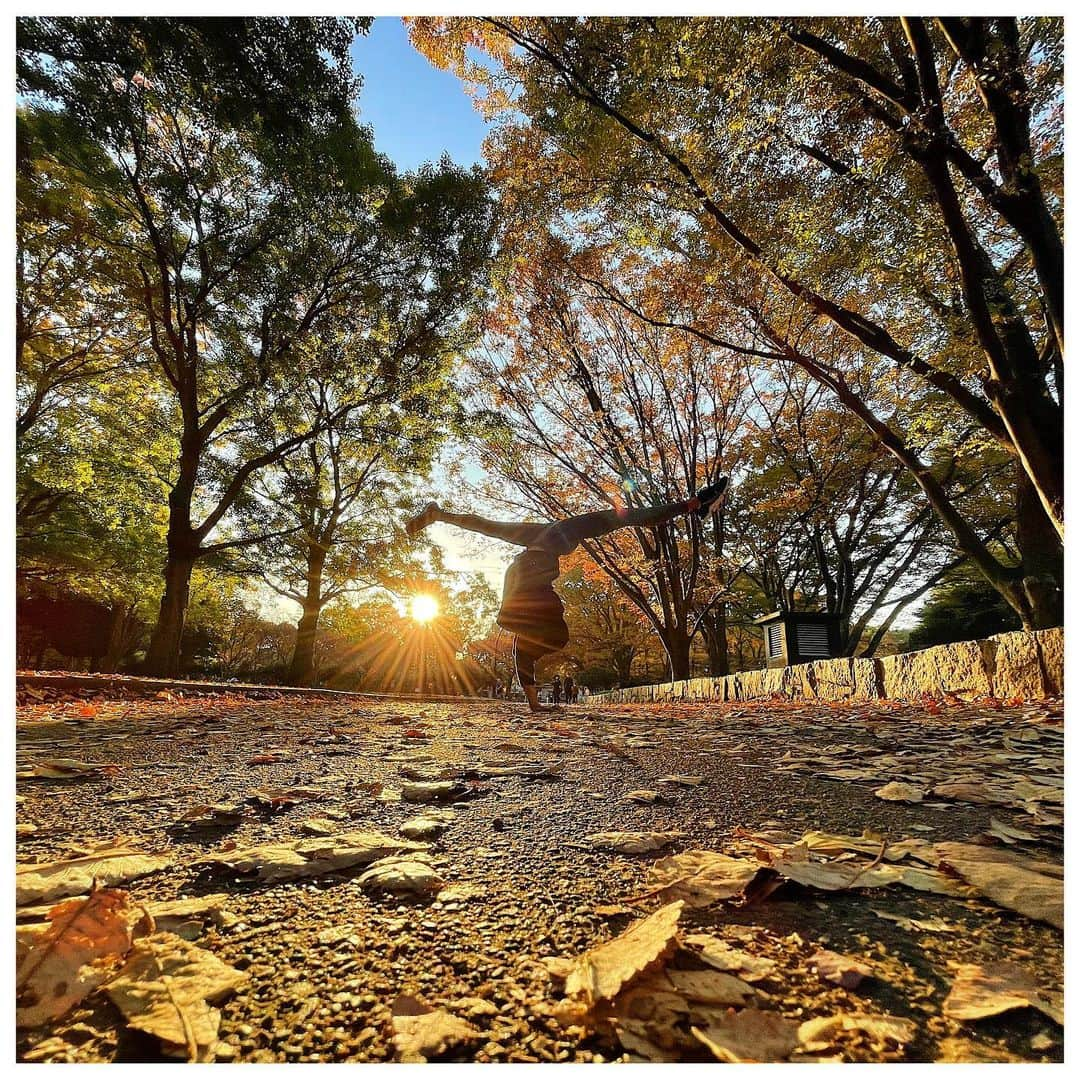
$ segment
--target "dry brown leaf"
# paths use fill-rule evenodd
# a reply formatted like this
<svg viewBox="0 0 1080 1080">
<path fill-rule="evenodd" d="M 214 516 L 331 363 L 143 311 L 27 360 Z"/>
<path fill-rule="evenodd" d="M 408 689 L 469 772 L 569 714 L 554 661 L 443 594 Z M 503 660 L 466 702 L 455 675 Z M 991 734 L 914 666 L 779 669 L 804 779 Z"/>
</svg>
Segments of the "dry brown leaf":
<svg viewBox="0 0 1080 1080">
<path fill-rule="evenodd" d="M 1019 841 L 1024 842 L 1038 842 L 1039 838 L 1031 833 L 995 819 L 992 817 L 988 834 L 1007 844 L 1012 845 Z"/>
<path fill-rule="evenodd" d="M 957 926 L 950 924 L 936 916 L 930 916 L 913 919 L 898 913 L 872 908 L 873 913 L 882 918 L 895 923 L 903 929 L 914 932 L 938 933 L 943 932 L 958 932 L 961 928 Z"/>
<path fill-rule="evenodd" d="M 685 1030 L 685 1023 L 689 1017 L 690 1007 L 685 998 L 674 991 L 663 972 L 637 980 L 617 996 L 611 1007 L 610 1021 L 625 1048 L 653 1060 L 678 1060 L 685 1052 L 695 1049 L 696 1044 Z"/>
<path fill-rule="evenodd" d="M 776 961 L 763 957 L 757 957 L 743 950 L 731 947 L 719 938 L 706 933 L 696 933 L 683 936 L 680 940 L 687 954 L 699 959 L 718 971 L 735 972 L 746 982 L 756 982 L 768 977 L 776 968 Z"/>
<path fill-rule="evenodd" d="M 921 803 L 926 795 L 926 790 L 913 784 L 896 781 L 892 781 L 874 792 L 877 797 L 889 801 L 899 801 L 911 803 Z"/>
<path fill-rule="evenodd" d="M 403 784 L 401 790 L 401 797 L 405 802 L 426 803 L 445 801 L 452 801 L 462 798 L 469 790 L 466 785 L 455 781 L 438 781 L 436 782 L 420 782 Z"/>
<path fill-rule="evenodd" d="M 95 880 L 101 886 L 111 886 L 154 873 L 171 865 L 172 859 L 166 854 L 151 854 L 126 846 L 103 845 L 77 857 L 44 863 L 31 863 L 16 866 L 16 905 L 21 906 L 81 894 L 89 891 Z"/>
<path fill-rule="evenodd" d="M 827 862 L 811 861 L 805 848 L 795 846 L 771 857 L 770 864 L 781 876 L 802 885 L 829 891 L 837 891 L 852 888 L 870 888 L 887 886 L 899 880 L 899 872 L 897 867 L 864 863 L 831 861 Z"/>
<path fill-rule="evenodd" d="M 678 922 L 683 906 L 682 902 L 674 902 L 660 909 L 647 918 L 634 924 L 617 937 L 578 956 L 566 981 L 566 995 L 571 998 L 578 998 L 589 1004 L 614 998 L 625 985 L 671 951 L 675 944 Z"/>
<path fill-rule="evenodd" d="M 431 1009 L 410 996 L 402 995 L 392 1005 L 393 1041 L 402 1063 L 423 1063 L 459 1044 L 474 1041 L 480 1037 L 480 1032 L 466 1021 L 442 1009 Z"/>
<path fill-rule="evenodd" d="M 451 810 L 438 810 L 432 809 L 403 823 L 400 828 L 402 834 L 412 839 L 424 839 L 435 836 L 444 831 L 455 820 L 456 814 Z"/>
<path fill-rule="evenodd" d="M 845 834 L 836 834 L 818 830 L 814 830 L 806 833 L 796 842 L 796 846 L 802 846 L 815 853 L 826 855 L 838 855 L 853 851 L 876 856 L 881 850 L 883 837 L 868 830 L 860 836 Z"/>
<path fill-rule="evenodd" d="M 666 804 L 671 801 L 660 793 L 655 791 L 642 789 L 633 791 L 629 793 L 624 797 L 624 801 L 629 801 L 644 804 L 654 804 L 661 803 Z"/>
<path fill-rule="evenodd" d="M 950 1018 L 963 1021 L 980 1019 L 1018 1008 L 1033 1006 L 1060 1025 L 1064 1023 L 1063 1007 L 1059 995 L 1043 993 L 1031 972 L 1010 961 L 987 965 L 963 964 L 958 966 L 955 979 L 943 1006 L 943 1013 Z"/>
<path fill-rule="evenodd" d="M 731 974 L 714 970 L 690 971 L 668 969 L 665 973 L 667 979 L 677 993 L 688 1001 L 713 1006 L 742 1006 L 755 997 L 754 988 L 741 979 Z"/>
<path fill-rule="evenodd" d="M 430 856 L 419 854 L 391 855 L 374 862 L 358 879 L 358 884 L 393 892 L 423 894 L 436 892 L 446 883 L 432 865 Z"/>
<path fill-rule="evenodd" d="M 856 958 L 828 950 L 820 950 L 810 957 L 809 963 L 814 966 L 821 978 L 849 990 L 856 988 L 864 978 L 873 976 L 873 971 L 869 966 Z"/>
<path fill-rule="evenodd" d="M 967 890 L 944 874 L 929 868 L 843 861 L 816 862 L 809 859 L 805 848 L 793 847 L 771 857 L 770 865 L 783 877 L 802 885 L 829 891 L 886 887 L 893 884 L 901 884 L 917 890 L 947 895 L 965 895 Z"/>
<path fill-rule="evenodd" d="M 256 805 L 265 807 L 271 810 L 282 810 L 302 802 L 320 800 L 327 797 L 327 792 L 318 788 L 297 786 L 286 788 L 265 787 L 257 789 L 248 797 L 248 801 Z"/>
<path fill-rule="evenodd" d="M 33 1027 L 64 1014 L 106 979 L 131 946 L 133 924 L 137 916 L 128 903 L 127 894 L 119 890 L 99 889 L 85 899 L 64 901 L 50 911 L 51 924 L 33 939 L 33 943 L 18 966 L 16 977 L 16 1024 L 21 1027 Z"/>
<path fill-rule="evenodd" d="M 667 900 L 682 900 L 691 907 L 703 907 L 740 895 L 760 871 L 760 864 L 753 860 L 732 857 L 716 852 L 700 850 L 691 850 L 660 860 L 651 867 L 647 879 L 647 889 Z"/>
<path fill-rule="evenodd" d="M 878 1042 L 888 1040 L 902 1046 L 911 1041 L 918 1030 L 915 1022 L 896 1016 L 868 1014 L 840 1014 L 829 1017 L 816 1018 L 803 1022 L 798 1029 L 798 1040 L 801 1048 L 812 1051 L 825 1050 L 833 1046 L 837 1035 L 846 1031 L 862 1031 Z"/>
<path fill-rule="evenodd" d="M 184 828 L 213 827 L 235 825 L 242 822 L 246 815 L 244 805 L 218 804 L 202 804 L 191 808 L 177 819 L 176 824 Z"/>
<path fill-rule="evenodd" d="M 263 882 L 274 883 L 318 875 L 359 865 L 367 865 L 389 855 L 426 850 L 426 844 L 371 832 L 351 832 L 320 838 L 311 838 L 290 843 L 273 843 L 245 849 L 215 853 L 199 861 L 201 865 L 219 866 Z"/>
<path fill-rule="evenodd" d="M 226 909 L 225 905 L 229 899 L 228 894 L 208 894 L 183 900 L 165 901 L 152 901 L 138 904 L 138 908 L 148 913 L 158 931 L 175 933 L 189 941 L 200 935 L 208 923 L 222 927 L 230 926 L 239 921 L 236 915 Z"/>
<path fill-rule="evenodd" d="M 84 779 L 92 779 L 100 777 L 105 766 L 83 762 L 69 758 L 55 758 L 36 762 L 28 769 L 15 773 L 18 779 L 36 778 L 69 780 Z"/>
<path fill-rule="evenodd" d="M 999 905 L 1034 919 L 1046 922 L 1060 929 L 1064 929 L 1064 909 L 1063 880 L 1039 870 L 1060 868 L 1041 861 L 1029 860 L 1006 850 L 959 843 L 942 843 L 934 846 L 943 866 L 947 866 L 982 895 Z"/>
<path fill-rule="evenodd" d="M 659 778 L 656 782 L 663 784 L 671 784 L 681 786 L 698 786 L 704 783 L 704 777 L 695 775 L 674 774 Z"/>
<path fill-rule="evenodd" d="M 1007 804 L 1012 801 L 1013 796 L 1007 791 L 985 782 L 947 782 L 935 786 L 932 790 L 932 794 L 939 797 L 953 800 L 978 804 Z"/>
<path fill-rule="evenodd" d="M 594 849 L 615 851 L 624 854 L 639 854 L 654 851 L 671 844 L 684 837 L 685 833 L 680 831 L 656 832 L 611 831 L 592 834 L 586 838 Z"/>
<path fill-rule="evenodd" d="M 246 974 L 225 964 L 210 952 L 199 948 L 170 933 L 157 933 L 136 941 L 122 970 L 107 986 L 109 996 L 125 1016 L 128 1025 L 161 1039 L 165 1053 L 186 1056 L 189 1061 L 214 1061 L 220 1014 L 212 1005 L 237 990 L 248 978 Z"/>
<path fill-rule="evenodd" d="M 730 1063 L 784 1061 L 798 1045 L 798 1024 L 775 1013 L 751 1008 L 728 1012 L 726 1016 L 714 1018 L 705 1028 L 691 1027 L 693 1035 L 713 1053 L 717 1060 Z"/>
</svg>

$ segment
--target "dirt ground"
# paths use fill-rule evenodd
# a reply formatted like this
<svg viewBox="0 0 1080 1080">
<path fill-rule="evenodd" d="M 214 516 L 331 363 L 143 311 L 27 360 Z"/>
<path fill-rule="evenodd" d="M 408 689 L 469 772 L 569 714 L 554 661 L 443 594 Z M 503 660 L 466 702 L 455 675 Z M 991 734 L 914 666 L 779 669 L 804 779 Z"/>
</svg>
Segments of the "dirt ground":
<svg viewBox="0 0 1080 1080">
<path fill-rule="evenodd" d="M 435 1055 L 441 1060 L 488 1062 L 640 1060 L 606 1031 L 568 1028 L 555 1005 L 561 992 L 551 958 L 571 958 L 615 936 L 659 906 L 646 881 L 657 860 L 688 849 L 733 852 L 748 831 L 772 843 L 793 843 L 809 831 L 878 836 L 884 841 L 977 841 L 1061 865 L 1062 708 L 1059 702 L 800 705 L 782 702 L 572 708 L 532 718 L 517 704 L 464 700 L 459 703 L 251 696 L 239 692 L 211 697 L 22 694 L 18 715 L 18 862 L 61 859 L 122 837 L 146 851 L 167 851 L 171 866 L 122 885 L 138 903 L 226 893 L 229 918 L 188 929 L 196 944 L 247 975 L 245 986 L 222 1004 L 216 1060 L 271 1062 L 393 1061 L 394 1003 L 414 999 L 465 1020 L 476 1033 Z M 756 986 L 756 1007 L 799 1021 L 839 1014 L 882 1014 L 914 1020 L 914 1037 L 904 1045 L 852 1035 L 833 1052 L 842 1061 L 1061 1061 L 1064 1030 L 1035 1008 L 1015 1008 L 981 1020 L 959 1020 L 944 1013 L 957 965 L 1012 961 L 1029 971 L 1048 995 L 1062 991 L 1062 931 L 980 897 L 958 898 L 899 887 L 821 891 L 788 882 L 764 896 L 683 910 L 682 927 L 708 933 L 776 964 Z M 378 891 L 360 882 L 363 865 L 279 884 L 254 882 L 206 857 L 337 828 L 399 835 L 402 824 L 432 808 L 401 799 L 406 784 L 449 779 L 459 782 L 444 831 L 427 842 L 443 887 L 418 895 Z M 97 991 L 56 1022 L 17 1032 L 20 1061 L 162 1061 L 160 1041 L 130 1026 L 108 996 Z M 590 835 L 611 831 L 679 832 L 664 849 L 635 855 L 596 849 Z M 856 958 L 872 972 L 851 990 L 826 981 L 809 958 L 823 948 Z M 28 775 L 57 758 L 96 765 L 99 769 L 75 780 Z M 242 809 L 212 825 L 179 821 L 195 807 L 217 805 Z M 874 793 L 894 780 L 925 790 L 922 802 L 891 801 Z M 979 786 L 1004 783 L 1020 796 L 975 803 Z M 294 801 L 251 797 L 266 788 L 307 790 Z M 968 797 L 933 795 L 935 785 L 967 781 Z M 996 821 L 1032 838 L 1009 844 Z M 658 794 L 656 802 L 627 801 L 641 789 Z M 503 774 L 518 765 L 546 775 Z M 685 1060 L 713 1060 L 705 1046 Z"/>
</svg>

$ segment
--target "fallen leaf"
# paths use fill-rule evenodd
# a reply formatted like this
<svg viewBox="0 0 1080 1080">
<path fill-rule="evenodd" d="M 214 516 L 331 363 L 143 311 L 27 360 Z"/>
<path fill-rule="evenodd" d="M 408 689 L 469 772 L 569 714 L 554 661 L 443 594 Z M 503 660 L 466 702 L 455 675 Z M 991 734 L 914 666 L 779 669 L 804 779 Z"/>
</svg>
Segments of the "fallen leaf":
<svg viewBox="0 0 1080 1080">
<path fill-rule="evenodd" d="M 956 976 L 943 1006 L 943 1013 L 950 1018 L 963 1021 L 980 1019 L 1018 1008 L 1032 1007 L 1042 1012 L 1060 1025 L 1064 1025 L 1064 1014 L 1060 996 L 1044 994 L 1031 972 L 1010 961 L 986 965 L 962 964 L 958 966 Z"/>
<path fill-rule="evenodd" d="M 350 832 L 292 842 L 280 842 L 227 852 L 217 852 L 199 860 L 197 865 L 220 866 L 239 874 L 268 883 L 288 881 L 371 863 L 389 855 L 426 849 L 427 845 L 374 832 Z"/>
<path fill-rule="evenodd" d="M 798 1040 L 801 1047 L 808 1050 L 824 1050 L 833 1046 L 836 1036 L 845 1031 L 861 1031 L 878 1041 L 890 1041 L 902 1046 L 913 1040 L 918 1029 L 913 1021 L 894 1016 L 870 1014 L 838 1014 L 833 1016 L 811 1019 L 801 1024 L 798 1029 Z"/>
<path fill-rule="evenodd" d="M 873 975 L 872 969 L 864 963 L 853 957 L 828 950 L 820 950 L 809 958 L 809 962 L 824 980 L 850 990 L 855 989 L 865 978 Z"/>
<path fill-rule="evenodd" d="M 456 816 L 452 810 L 432 810 L 408 820 L 401 825 L 400 830 L 402 834 L 412 839 L 424 839 L 435 836 L 444 831 L 454 820 Z"/>
<path fill-rule="evenodd" d="M 520 776 L 538 778 L 557 778 L 559 774 L 559 769 L 543 763 L 523 763 L 517 764 L 495 763 L 484 763 L 469 771 L 485 777 Z"/>
<path fill-rule="evenodd" d="M 212 1005 L 234 992 L 247 981 L 248 975 L 225 964 L 208 951 L 197 947 L 170 933 L 157 933 L 136 941 L 122 970 L 107 986 L 109 996 L 124 1015 L 129 1025 L 161 1039 L 165 1053 L 186 1055 L 190 1062 L 214 1061 L 220 1014 Z"/>
<path fill-rule="evenodd" d="M 914 932 L 938 933 L 945 932 L 957 932 L 962 928 L 951 924 L 936 916 L 930 916 L 913 919 L 898 913 L 872 908 L 871 911 L 876 915 L 882 918 L 895 923 L 903 929 Z"/>
<path fill-rule="evenodd" d="M 638 790 L 628 793 L 623 800 L 637 803 L 646 804 L 661 804 L 670 805 L 671 800 L 658 792 L 649 790 Z"/>
<path fill-rule="evenodd" d="M 431 864 L 430 856 L 415 854 L 411 855 L 392 855 L 374 862 L 358 879 L 358 883 L 392 892 L 422 894 L 432 893 L 442 888 L 445 882 Z"/>
<path fill-rule="evenodd" d="M 742 1006 L 755 997 L 754 988 L 741 979 L 728 973 L 714 970 L 690 971 L 668 969 L 664 974 L 676 992 L 688 1001 L 717 1006 Z"/>
<path fill-rule="evenodd" d="M 943 866 L 949 868 L 981 894 L 995 903 L 1033 919 L 1046 922 L 1060 929 L 1064 929 L 1064 912 L 1063 879 L 1040 871 L 1048 868 L 1045 862 L 1025 859 L 1007 850 L 968 844 L 945 842 L 934 846 Z"/>
<path fill-rule="evenodd" d="M 694 850 L 683 852 L 659 861 L 650 868 L 646 884 L 651 894 L 656 894 L 667 900 L 683 900 L 691 907 L 705 907 L 741 894 L 760 871 L 760 864 L 753 860 L 731 857 L 717 852 Z"/>
<path fill-rule="evenodd" d="M 281 810 L 305 801 L 319 800 L 327 797 L 327 791 L 316 788 L 298 786 L 289 788 L 278 788 L 266 787 L 258 789 L 252 792 L 247 801 L 259 806 L 265 807 L 271 810 Z"/>
<path fill-rule="evenodd" d="M 893 781 L 873 792 L 877 797 L 889 801 L 899 801 L 911 803 L 921 803 L 926 795 L 926 790 L 913 784 Z"/>
<path fill-rule="evenodd" d="M 679 831 L 665 832 L 644 832 L 614 831 L 591 834 L 587 838 L 594 849 L 615 851 L 624 854 L 639 854 L 654 851 L 671 844 L 684 837 L 685 833 Z"/>
<path fill-rule="evenodd" d="M 453 781 L 405 783 L 401 789 L 401 797 L 405 802 L 425 803 L 445 801 L 455 801 L 469 793 L 469 788 L 464 784 Z"/>
<path fill-rule="evenodd" d="M 704 777 L 695 775 L 673 774 L 659 778 L 656 782 L 663 784 L 670 784 L 682 786 L 698 786 L 704 783 Z"/>
<path fill-rule="evenodd" d="M 17 778 L 23 779 L 36 778 L 70 780 L 99 778 L 103 773 L 104 766 L 82 762 L 72 758 L 55 758 L 34 763 L 31 768 L 16 773 Z"/>
<path fill-rule="evenodd" d="M 127 894 L 120 890 L 100 889 L 82 900 L 68 900 L 51 908 L 49 926 L 36 938 L 18 966 L 16 977 L 16 1024 L 21 1027 L 33 1027 L 63 1015 L 109 977 L 112 969 L 131 948 L 132 928 L 136 916 L 128 904 Z"/>
<path fill-rule="evenodd" d="M 16 905 L 21 906 L 88 892 L 95 881 L 101 886 L 112 886 L 154 873 L 171 865 L 171 857 L 164 854 L 150 854 L 128 847 L 113 847 L 106 845 L 78 857 L 51 862 L 16 865 Z"/>
<path fill-rule="evenodd" d="M 276 753 L 266 753 L 256 755 L 248 759 L 246 763 L 248 766 L 275 764 L 288 760 L 287 755 Z"/>
<path fill-rule="evenodd" d="M 393 1003 L 392 1010 L 393 1041 L 402 1063 L 423 1063 L 434 1057 L 445 1053 L 454 1046 L 474 1041 L 480 1037 L 480 1032 L 466 1021 L 443 1009 L 432 1009 L 408 996 L 401 996 Z"/>
<path fill-rule="evenodd" d="M 588 1005 L 615 997 L 627 983 L 671 951 L 675 945 L 678 921 L 683 907 L 682 902 L 675 902 L 661 908 L 645 919 L 634 924 L 617 937 L 578 956 L 566 981 L 566 997 L 580 999 Z"/>
<path fill-rule="evenodd" d="M 991 818 L 990 827 L 988 831 L 989 835 L 1001 840 L 1005 843 L 1010 845 L 1019 841 L 1038 842 L 1039 838 L 1031 833 L 995 819 Z"/>
<path fill-rule="evenodd" d="M 340 823 L 328 818 L 308 818 L 303 820 L 300 824 L 301 829 L 307 834 L 315 836 L 326 836 L 331 835 L 340 828 Z"/>
<path fill-rule="evenodd" d="M 797 1033 L 799 1024 L 774 1013 L 756 1009 L 742 1009 L 717 1018 L 703 1028 L 691 1027 L 692 1034 L 715 1055 L 717 1060 L 730 1063 L 784 1061 L 798 1045 Z"/>
<path fill-rule="evenodd" d="M 246 816 L 243 805 L 217 804 L 204 804 L 193 807 L 179 817 L 175 824 L 180 828 L 192 829 L 197 828 L 229 826 L 236 825 L 242 822 Z"/>
<path fill-rule="evenodd" d="M 713 935 L 702 933 L 686 934 L 681 938 L 680 943 L 688 954 L 704 962 L 718 971 L 735 972 L 746 982 L 755 982 L 768 977 L 776 970 L 776 962 L 765 957 L 757 957 L 743 950 L 734 948 Z"/>
</svg>

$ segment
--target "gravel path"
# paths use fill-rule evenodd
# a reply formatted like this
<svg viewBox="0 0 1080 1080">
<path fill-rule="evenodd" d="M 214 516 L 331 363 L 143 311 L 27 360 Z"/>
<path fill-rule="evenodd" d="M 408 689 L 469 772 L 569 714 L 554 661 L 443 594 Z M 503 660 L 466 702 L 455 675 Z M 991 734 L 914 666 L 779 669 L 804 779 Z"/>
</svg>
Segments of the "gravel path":
<svg viewBox="0 0 1080 1080">
<path fill-rule="evenodd" d="M 197 943 L 250 976 L 246 989 L 222 1006 L 220 1061 L 394 1061 L 390 1007 L 403 994 L 466 1018 L 482 1036 L 445 1056 L 460 1061 L 607 1061 L 625 1058 L 621 1048 L 600 1036 L 569 1036 L 550 1009 L 558 995 L 542 959 L 573 956 L 612 937 L 657 905 L 624 903 L 642 894 L 648 867 L 666 853 L 695 847 L 722 851 L 738 829 L 800 837 L 806 830 L 964 841 L 988 832 L 992 818 L 1024 826 L 1032 813 L 963 801 L 888 802 L 873 793 L 888 780 L 997 779 L 993 754 L 1010 755 L 1022 778 L 1054 784 L 1061 776 L 1061 705 L 793 706 L 789 704 L 577 707 L 535 719 L 513 704 L 331 701 L 313 698 L 251 698 L 239 693 L 224 696 L 48 701 L 19 708 L 17 762 L 22 771 L 60 757 L 106 766 L 104 775 L 76 780 L 20 779 L 19 863 L 63 857 L 83 845 L 129 837 L 147 850 L 169 849 L 175 867 L 125 886 L 142 902 L 226 891 L 234 923 L 206 928 Z M 779 962 L 775 975 L 758 986 L 767 1007 L 799 1020 L 843 1011 L 884 1013 L 916 1019 L 919 1036 L 902 1051 L 852 1041 L 843 1051 L 848 1060 L 1062 1060 L 1062 1029 L 1030 1008 L 962 1025 L 941 1014 L 954 961 L 1016 960 L 1037 972 L 1049 991 L 1061 990 L 1062 933 L 984 902 L 891 889 L 824 893 L 787 885 L 755 904 L 686 911 L 683 923 L 744 944 L 751 926 L 755 951 Z M 473 886 L 471 897 L 401 897 L 373 892 L 356 881 L 363 868 L 271 887 L 191 867 L 210 851 L 302 838 L 308 818 L 329 818 L 344 831 L 368 829 L 393 834 L 425 808 L 394 799 L 410 775 L 460 778 L 467 792 L 431 849 L 445 882 Z M 19 1032 L 18 1058 L 51 1061 L 160 1061 L 157 1041 L 128 1029 L 112 1003 L 97 994 L 51 1027 Z M 238 804 L 260 788 L 318 787 L 324 796 L 276 810 L 252 808 L 238 824 L 194 830 L 175 827 L 181 814 L 202 804 Z M 665 851 L 637 856 L 591 850 L 587 836 L 609 830 L 679 831 L 686 834 Z M 821 947 L 861 957 L 876 973 L 853 991 L 823 982 L 806 960 Z M 938 915 L 954 929 L 926 934 L 875 915 L 874 907 L 919 920 Z M 543 763 L 556 777 L 487 776 L 490 764 Z M 1041 827 L 1037 855 L 1060 861 L 1061 833 L 1051 825 Z M 625 801 L 629 792 L 659 790 L 665 801 L 649 804 Z M 698 786 L 659 782 L 671 773 L 700 776 Z M 1012 753 L 1019 744 L 1039 747 L 1037 759 Z"/>
</svg>

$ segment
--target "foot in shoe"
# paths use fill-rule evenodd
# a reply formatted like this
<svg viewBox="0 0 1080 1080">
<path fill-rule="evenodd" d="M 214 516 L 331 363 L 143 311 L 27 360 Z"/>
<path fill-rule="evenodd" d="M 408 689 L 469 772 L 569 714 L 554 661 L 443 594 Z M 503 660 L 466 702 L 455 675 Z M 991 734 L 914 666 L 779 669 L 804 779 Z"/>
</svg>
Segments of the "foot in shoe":
<svg viewBox="0 0 1080 1080">
<path fill-rule="evenodd" d="M 430 501 L 421 511 L 405 523 L 405 532 L 408 537 L 413 538 L 435 521 L 439 510 L 438 504 Z"/>
<path fill-rule="evenodd" d="M 717 511 L 722 502 L 728 486 L 728 477 L 720 477 L 717 481 L 699 490 L 695 496 L 699 504 L 695 511 L 699 518 L 704 519 Z"/>
</svg>

